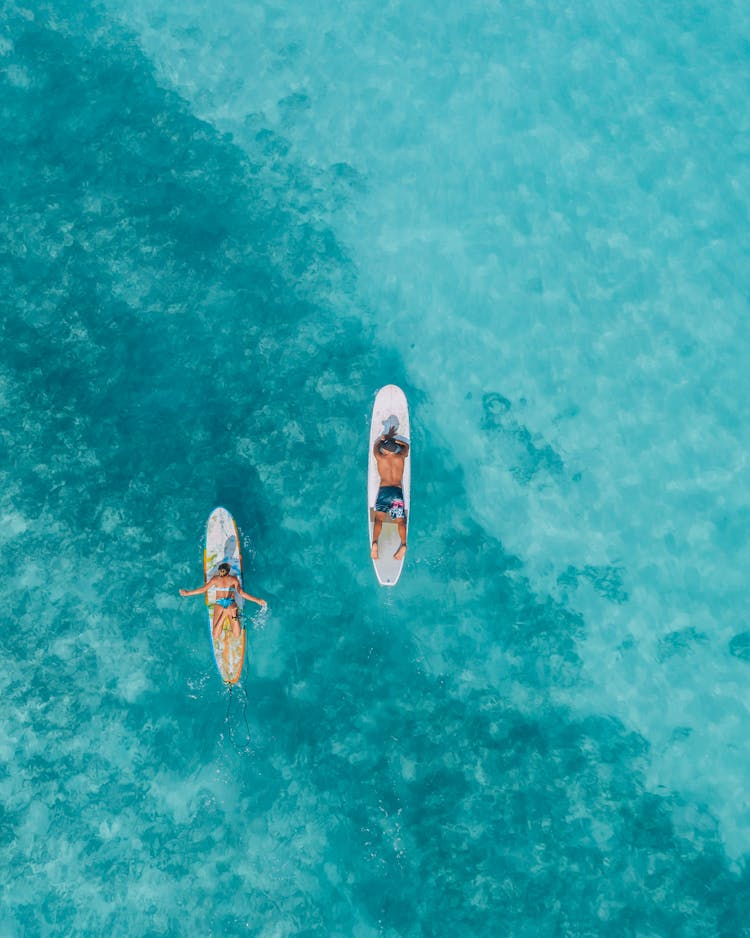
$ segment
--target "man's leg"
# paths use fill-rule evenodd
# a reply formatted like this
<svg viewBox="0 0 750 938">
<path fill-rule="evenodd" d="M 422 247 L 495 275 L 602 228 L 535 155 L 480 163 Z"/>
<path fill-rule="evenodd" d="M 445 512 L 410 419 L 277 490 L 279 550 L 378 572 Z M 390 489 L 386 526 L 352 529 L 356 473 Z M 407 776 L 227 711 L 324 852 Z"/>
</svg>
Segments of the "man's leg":
<svg viewBox="0 0 750 938">
<path fill-rule="evenodd" d="M 373 528 L 371 550 L 371 559 L 378 559 L 378 542 L 382 527 L 382 521 L 377 519 L 374 523 Z"/>
<path fill-rule="evenodd" d="M 401 560 L 405 554 L 407 549 L 406 540 L 407 532 L 405 519 L 398 519 L 397 525 L 400 538 L 401 544 L 394 555 L 394 559 Z"/>
<path fill-rule="evenodd" d="M 371 559 L 378 559 L 378 541 L 381 533 L 383 522 L 388 516 L 385 512 L 375 512 L 371 548 Z"/>
</svg>

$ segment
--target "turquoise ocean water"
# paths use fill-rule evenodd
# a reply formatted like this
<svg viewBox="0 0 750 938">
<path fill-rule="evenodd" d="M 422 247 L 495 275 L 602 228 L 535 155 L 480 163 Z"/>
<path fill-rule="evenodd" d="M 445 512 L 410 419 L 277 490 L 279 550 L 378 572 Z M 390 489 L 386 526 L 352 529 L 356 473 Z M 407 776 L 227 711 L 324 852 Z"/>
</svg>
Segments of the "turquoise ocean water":
<svg viewBox="0 0 750 938">
<path fill-rule="evenodd" d="M 0 674 L 1 936 L 511 936 L 727 936 L 750 935 L 750 712 L 748 401 L 750 386 L 748 219 L 750 204 L 750 8 L 740 3 L 351 2 L 21 2 L 0 8 L 2 539 L 6 603 Z M 405 388 L 412 408 L 413 471 L 410 552 L 398 587 L 379 589 L 368 558 L 365 504 L 367 434 L 374 391 L 391 381 Z M 248 590 L 269 600 L 269 612 L 250 617 L 245 685 L 228 696 L 212 663 L 203 605 L 176 592 L 200 584 L 204 521 L 217 503 L 233 511 L 244 541 Z"/>
</svg>

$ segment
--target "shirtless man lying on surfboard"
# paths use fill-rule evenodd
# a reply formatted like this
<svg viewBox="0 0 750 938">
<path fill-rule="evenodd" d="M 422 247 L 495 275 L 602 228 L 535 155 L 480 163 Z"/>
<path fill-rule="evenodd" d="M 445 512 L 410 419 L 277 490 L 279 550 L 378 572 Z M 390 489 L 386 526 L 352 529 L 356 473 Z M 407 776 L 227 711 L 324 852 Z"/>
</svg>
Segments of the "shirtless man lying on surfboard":
<svg viewBox="0 0 750 938">
<path fill-rule="evenodd" d="M 373 449 L 380 479 L 380 484 L 374 509 L 374 521 L 372 538 L 371 559 L 378 559 L 378 541 L 384 520 L 395 521 L 398 527 L 401 543 L 393 558 L 400 561 L 406 553 L 406 517 L 404 497 L 401 485 L 403 478 L 406 459 L 409 453 L 409 443 L 402 439 L 395 439 L 396 427 L 391 427 L 388 431 L 376 439 Z"/>
<path fill-rule="evenodd" d="M 243 591 L 238 578 L 232 575 L 230 565 L 226 563 L 221 563 L 218 568 L 218 573 L 212 577 L 203 587 L 192 590 L 179 589 L 181 596 L 191 596 L 205 593 L 212 588 L 216 589 L 212 631 L 214 639 L 219 639 L 224 623 L 231 626 L 234 637 L 239 637 L 240 633 L 239 612 L 235 596 L 240 595 L 245 599 L 256 603 L 263 607 L 267 605 L 266 601 L 253 596 Z"/>
</svg>

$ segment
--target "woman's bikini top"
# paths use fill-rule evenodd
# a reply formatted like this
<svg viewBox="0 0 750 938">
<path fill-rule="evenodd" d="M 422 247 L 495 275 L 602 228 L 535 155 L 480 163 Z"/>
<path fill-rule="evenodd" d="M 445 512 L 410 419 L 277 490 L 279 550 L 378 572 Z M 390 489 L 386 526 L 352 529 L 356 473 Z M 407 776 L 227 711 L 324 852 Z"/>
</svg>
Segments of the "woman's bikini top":
<svg viewBox="0 0 750 938">
<path fill-rule="evenodd" d="M 233 586 L 223 587 L 214 585 L 212 588 L 214 591 L 215 598 L 220 599 L 234 599 L 237 592 L 237 588 Z M 217 595 L 218 591 L 227 595 L 219 596 Z"/>
</svg>

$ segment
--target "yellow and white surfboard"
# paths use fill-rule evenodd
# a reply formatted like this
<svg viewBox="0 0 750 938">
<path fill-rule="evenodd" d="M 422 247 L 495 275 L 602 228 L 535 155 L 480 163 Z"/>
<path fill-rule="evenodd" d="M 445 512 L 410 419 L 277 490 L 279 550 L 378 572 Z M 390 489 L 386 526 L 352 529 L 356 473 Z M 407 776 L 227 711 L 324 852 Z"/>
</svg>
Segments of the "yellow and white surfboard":
<svg viewBox="0 0 750 938">
<path fill-rule="evenodd" d="M 218 566 L 222 563 L 229 564 L 232 575 L 236 576 L 242 585 L 242 559 L 240 543 L 237 527 L 233 518 L 227 510 L 221 507 L 216 507 L 208 519 L 204 555 L 204 576 L 206 582 L 218 572 Z M 218 639 L 214 639 L 212 634 L 215 599 L 213 588 L 206 595 L 209 635 L 216 664 L 223 681 L 227 684 L 236 684 L 241 676 L 245 655 L 246 631 L 243 624 L 239 637 L 234 637 L 230 628 L 225 628 Z M 241 613 L 243 602 L 242 597 L 236 596 L 238 606 Z"/>
</svg>

